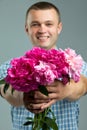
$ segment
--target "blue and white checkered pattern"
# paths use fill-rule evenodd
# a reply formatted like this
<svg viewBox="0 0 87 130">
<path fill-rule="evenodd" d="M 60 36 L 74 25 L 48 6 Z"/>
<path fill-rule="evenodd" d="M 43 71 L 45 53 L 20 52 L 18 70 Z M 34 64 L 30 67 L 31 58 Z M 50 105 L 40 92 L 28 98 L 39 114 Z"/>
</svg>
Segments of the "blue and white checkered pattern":
<svg viewBox="0 0 87 130">
<path fill-rule="evenodd" d="M 53 105 L 52 104 L 52 108 L 51 106 L 53 112 L 54 112 L 56 119 L 56 121 L 59 127 L 59 130 L 78 130 L 78 126 L 79 110 L 79 101 L 75 101 L 71 102 L 66 100 L 62 100 L 57 102 Z M 23 106 L 18 108 L 11 106 L 11 113 L 13 126 L 12 130 L 31 130 L 33 129 L 29 126 L 23 126 L 23 122 L 24 124 L 26 120 L 26 117 L 33 117 L 34 115 L 30 112 L 26 110 Z M 9 66 L 10 61 L 9 61 L 7 62 L 6 62 L 2 65 L 0 67 L 0 79 L 2 79 L 6 76 L 7 72 L 7 68 L 9 68 L 10 64 Z M 82 75 L 83 73 L 86 77 L 87 75 L 87 63 L 84 62 L 82 70 Z M 51 116 L 50 114 L 49 116 Z"/>
</svg>

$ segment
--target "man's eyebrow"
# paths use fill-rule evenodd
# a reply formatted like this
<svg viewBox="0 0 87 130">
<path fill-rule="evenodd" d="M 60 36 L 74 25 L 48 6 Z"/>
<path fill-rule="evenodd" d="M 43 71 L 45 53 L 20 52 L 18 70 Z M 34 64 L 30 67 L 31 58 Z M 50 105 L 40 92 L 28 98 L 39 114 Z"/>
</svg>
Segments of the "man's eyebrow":
<svg viewBox="0 0 87 130">
<path fill-rule="evenodd" d="M 39 23 L 39 21 L 33 21 L 30 23 Z M 46 22 L 54 22 L 51 20 L 45 20 L 47 21 L 43 21 Z"/>
<path fill-rule="evenodd" d="M 30 23 L 40 23 L 37 21 L 33 21 Z"/>
</svg>

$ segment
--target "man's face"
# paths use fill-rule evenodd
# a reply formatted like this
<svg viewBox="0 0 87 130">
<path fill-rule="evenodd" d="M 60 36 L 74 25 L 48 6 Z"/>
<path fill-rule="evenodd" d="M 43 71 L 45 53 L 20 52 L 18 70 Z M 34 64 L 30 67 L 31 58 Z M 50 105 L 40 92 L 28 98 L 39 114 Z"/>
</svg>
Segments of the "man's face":
<svg viewBox="0 0 87 130">
<path fill-rule="evenodd" d="M 53 9 L 48 9 L 46 10 L 31 10 L 28 15 L 27 24 L 25 26 L 26 31 L 32 42 L 34 46 L 38 46 L 42 48 L 48 49 L 55 48 L 57 39 L 58 38 L 58 34 L 60 33 L 62 28 L 62 24 L 60 23 L 59 23 L 57 14 L 55 10 Z"/>
</svg>

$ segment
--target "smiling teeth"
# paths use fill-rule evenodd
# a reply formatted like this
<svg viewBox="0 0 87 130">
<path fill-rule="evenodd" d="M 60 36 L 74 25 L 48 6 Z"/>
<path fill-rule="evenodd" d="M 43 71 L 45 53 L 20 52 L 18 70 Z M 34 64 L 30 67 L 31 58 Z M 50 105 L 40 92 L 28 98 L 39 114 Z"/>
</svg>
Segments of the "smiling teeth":
<svg viewBox="0 0 87 130">
<path fill-rule="evenodd" d="M 48 38 L 48 36 L 42 36 L 38 37 L 39 40 L 43 40 Z"/>
</svg>

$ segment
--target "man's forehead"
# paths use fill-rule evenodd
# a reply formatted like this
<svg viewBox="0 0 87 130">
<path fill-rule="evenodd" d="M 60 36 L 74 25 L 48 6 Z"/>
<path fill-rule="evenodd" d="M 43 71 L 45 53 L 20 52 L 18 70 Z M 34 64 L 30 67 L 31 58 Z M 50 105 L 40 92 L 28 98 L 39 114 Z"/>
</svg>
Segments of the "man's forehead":
<svg viewBox="0 0 87 130">
<path fill-rule="evenodd" d="M 39 13 L 41 13 L 47 15 L 44 13 L 50 13 L 48 12 L 58 15 L 55 9 L 53 8 L 49 9 L 37 9 L 39 10 L 32 9 L 29 11 L 28 16 L 34 14 L 32 15 Z"/>
<path fill-rule="evenodd" d="M 38 21 L 42 20 L 45 21 L 43 20 L 50 21 L 54 19 L 57 19 L 58 21 L 58 16 L 57 12 L 53 9 L 40 10 L 36 10 L 32 9 L 29 13 L 28 15 L 28 19 L 29 21 L 32 20 Z"/>
</svg>

